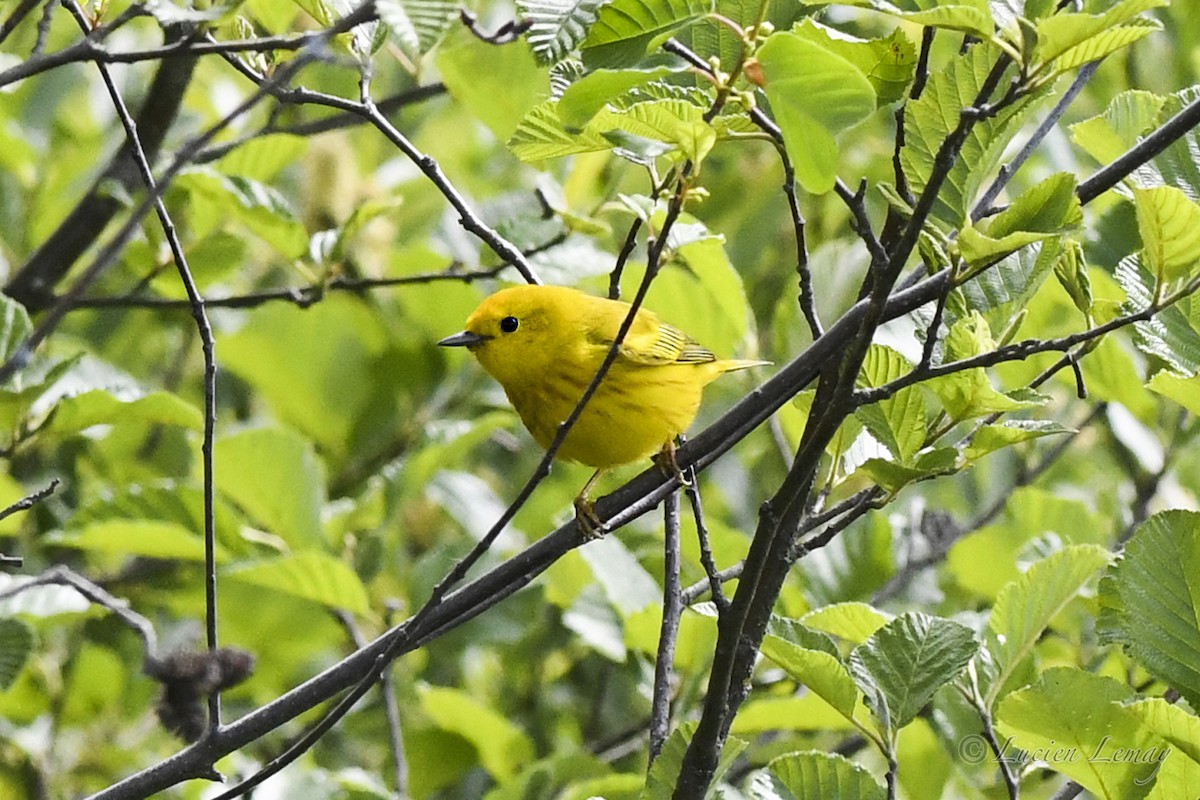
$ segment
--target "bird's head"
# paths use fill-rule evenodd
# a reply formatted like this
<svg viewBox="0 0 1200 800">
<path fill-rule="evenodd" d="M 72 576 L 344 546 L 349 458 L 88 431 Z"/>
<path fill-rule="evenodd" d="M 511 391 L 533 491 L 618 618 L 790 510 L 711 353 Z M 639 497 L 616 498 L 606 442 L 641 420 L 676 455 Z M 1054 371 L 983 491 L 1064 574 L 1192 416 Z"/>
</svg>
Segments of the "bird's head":
<svg viewBox="0 0 1200 800">
<path fill-rule="evenodd" d="M 486 370 L 506 387 L 544 369 L 560 356 L 563 349 L 564 315 L 570 312 L 570 290 L 562 290 L 558 287 L 520 286 L 504 289 L 486 298 L 469 317 L 464 330 L 439 341 L 440 346 L 466 346 Z"/>
</svg>

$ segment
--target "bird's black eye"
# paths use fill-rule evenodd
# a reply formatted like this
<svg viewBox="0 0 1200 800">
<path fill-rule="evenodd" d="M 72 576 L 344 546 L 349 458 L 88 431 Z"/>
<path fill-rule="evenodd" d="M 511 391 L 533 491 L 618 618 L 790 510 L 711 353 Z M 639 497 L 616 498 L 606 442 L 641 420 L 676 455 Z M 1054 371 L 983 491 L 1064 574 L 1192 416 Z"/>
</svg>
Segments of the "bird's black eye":
<svg viewBox="0 0 1200 800">
<path fill-rule="evenodd" d="M 506 316 L 500 322 L 500 328 L 503 332 L 508 333 L 514 332 L 518 329 L 519 323 L 518 319 L 513 316 Z"/>
</svg>

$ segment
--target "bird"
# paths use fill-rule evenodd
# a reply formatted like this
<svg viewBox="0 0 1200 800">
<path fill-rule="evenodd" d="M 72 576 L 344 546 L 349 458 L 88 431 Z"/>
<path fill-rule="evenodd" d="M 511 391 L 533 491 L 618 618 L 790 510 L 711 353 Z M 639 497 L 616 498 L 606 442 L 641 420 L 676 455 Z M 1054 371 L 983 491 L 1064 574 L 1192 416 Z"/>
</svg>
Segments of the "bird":
<svg viewBox="0 0 1200 800">
<path fill-rule="evenodd" d="M 565 286 L 521 285 L 502 289 L 484 299 L 469 316 L 462 331 L 439 340 L 440 347 L 465 347 L 502 387 L 525 427 L 545 450 L 549 448 L 561 424 L 571 414 L 611 348 L 631 307 L 625 302 L 597 297 Z M 600 477 L 611 469 L 659 454 L 678 473 L 674 458 L 674 442 L 695 419 L 704 386 L 726 373 L 769 363 L 764 361 L 718 359 L 715 354 L 647 309 L 639 308 L 609 369 L 556 452 L 557 459 L 583 464 L 596 470 L 573 502 L 581 529 L 589 539 L 604 534 L 589 494 Z"/>
</svg>

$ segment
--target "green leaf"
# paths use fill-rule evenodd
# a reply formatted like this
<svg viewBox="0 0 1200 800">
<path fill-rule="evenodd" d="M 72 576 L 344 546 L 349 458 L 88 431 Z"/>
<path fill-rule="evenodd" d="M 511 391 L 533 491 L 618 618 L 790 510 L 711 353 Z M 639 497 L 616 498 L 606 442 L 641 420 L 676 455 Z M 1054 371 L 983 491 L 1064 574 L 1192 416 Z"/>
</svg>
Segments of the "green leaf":
<svg viewBox="0 0 1200 800">
<path fill-rule="evenodd" d="M 840 755 L 814 751 L 801 751 L 778 757 L 769 762 L 765 772 L 757 773 L 752 783 L 750 796 L 756 800 L 828 800 L 833 797 L 842 800 L 883 800 L 887 795 L 885 788 L 863 767 Z"/>
<path fill-rule="evenodd" d="M 852 62 L 819 44 L 791 33 L 783 32 L 771 35 L 757 53 L 764 76 L 766 93 L 776 120 L 782 130 L 786 148 L 795 168 L 797 179 L 808 192 L 821 193 L 831 190 L 835 183 L 838 154 L 834 136 L 868 117 L 876 107 L 875 90 L 863 72 Z"/>
<path fill-rule="evenodd" d="M 546 69 L 536 64 L 528 48 L 518 42 L 497 46 L 471 37 L 455 46 L 439 48 L 436 58 L 438 70 L 451 96 L 476 118 L 480 120 L 502 141 L 511 137 L 527 113 L 545 98 L 544 84 Z"/>
<path fill-rule="evenodd" d="M 864 0 L 841 0 L 841 4 L 865 7 L 906 20 L 914 24 L 962 31 L 986 39 L 993 34 L 992 15 L 986 0 L 953 0 L 949 3 L 942 0 Z M 823 5 L 833 2 L 833 0 L 819 0 L 813 5 Z"/>
<path fill-rule="evenodd" d="M 1167 0 L 1122 0 L 1101 14 L 1063 13 L 1042 18 L 1036 22 L 1037 41 L 1032 59 L 1037 64 L 1053 64 L 1053 75 L 1105 56 L 1160 28 L 1155 21 L 1148 19 L 1133 19 L 1147 10 L 1167 5 Z"/>
<path fill-rule="evenodd" d="M 1068 173 L 1057 173 L 1024 192 L 1006 209 L 978 229 L 971 223 L 960 229 L 959 246 L 964 258 L 973 266 L 982 266 L 1031 243 L 1077 227 L 1082 223 L 1082 209 L 1075 191 L 1077 184 L 1075 177 Z"/>
<path fill-rule="evenodd" d="M 533 741 L 516 725 L 492 707 L 481 703 L 465 691 L 422 684 L 417 688 L 422 710 L 438 727 L 462 736 L 475 746 L 482 766 L 498 781 L 514 776 L 523 766 L 534 759 L 536 751 Z"/>
<path fill-rule="evenodd" d="M 806 692 L 800 695 L 752 698 L 742 706 L 731 727 L 733 733 L 746 736 L 775 735 L 780 731 L 834 731 L 855 732 L 859 729 L 845 717 L 812 692 Z"/>
<path fill-rule="evenodd" d="M 88 551 L 161 559 L 175 559 L 201 562 L 205 557 L 204 541 L 200 535 L 176 523 L 147 520 L 123 520 L 115 519 L 88 524 L 82 527 L 50 535 L 49 539 L 58 545 Z M 228 561 L 228 553 L 218 544 L 216 553 L 218 562 Z"/>
<path fill-rule="evenodd" d="M 1135 715 L 1120 704 L 1132 695 L 1132 690 L 1112 679 L 1058 666 L 1043 673 L 1036 684 L 1011 694 L 999 704 L 998 728 L 1006 736 L 1012 736 L 1012 746 L 1041 753 L 1040 759 L 1050 768 L 1074 780 L 1094 795 L 1107 800 L 1135 800 L 1146 795 L 1152 785 L 1155 766 L 1111 757 L 1114 748 L 1146 751 L 1159 741 L 1141 727 Z"/>
<path fill-rule="evenodd" d="M 203 417 L 200 411 L 177 395 L 166 392 L 154 392 L 133 400 L 122 400 L 107 391 L 97 389 L 64 399 L 57 404 L 47 429 L 62 436 L 78 433 L 96 425 L 117 425 L 135 422 L 163 425 L 176 425 L 196 431 L 202 431 L 204 427 Z"/>
<path fill-rule="evenodd" d="M 872 435 L 884 445 L 901 464 L 911 464 L 914 456 L 924 446 L 926 437 L 926 419 L 924 395 L 921 387 L 914 385 L 902 389 L 889 398 L 857 409 L 855 413 Z M 862 387 L 878 387 L 902 377 L 912 370 L 912 364 L 897 351 L 882 345 L 872 344 L 866 356 L 856 384 Z"/>
<path fill-rule="evenodd" d="M 256 523 L 296 548 L 306 548 L 325 544 L 320 518 L 325 499 L 323 466 L 309 441 L 291 431 L 275 428 L 258 428 L 219 437 L 214 444 L 214 458 L 219 467 L 215 471 L 216 489 L 243 509 Z"/>
<path fill-rule="evenodd" d="M 901 152 L 901 162 L 914 194 L 918 196 L 923 193 L 934 168 L 934 159 L 946 138 L 958 125 L 962 109 L 974 103 L 983 84 L 1001 54 L 999 50 L 986 42 L 979 42 L 969 47 L 965 55 L 952 60 L 946 69 L 935 72 L 919 99 L 907 104 L 905 118 L 905 145 Z M 1032 109 L 1031 103 L 1026 100 L 1017 102 L 990 119 L 977 121 L 972 127 L 963 144 L 958 158 L 941 185 L 932 212 L 936 218 L 956 228 L 962 227 L 968 209 L 984 180 L 990 180 L 1007 144 L 1016 132 L 1020 122 Z"/>
<path fill-rule="evenodd" d="M 767 636 L 763 641 L 762 654 L 783 668 L 791 677 L 827 702 L 848 720 L 853 720 L 855 707 L 859 697 L 859 691 L 846 668 L 835 655 L 820 650 L 808 649 L 775 636 Z"/>
<path fill-rule="evenodd" d="M 558 117 L 566 128 L 582 127 L 609 103 L 617 100 L 621 95 L 629 90 L 664 77 L 678 71 L 672 67 L 656 67 L 648 69 L 624 69 L 620 70 L 598 69 L 575 81 L 560 96 L 557 108 Z"/>
<path fill-rule="evenodd" d="M 687 101 L 666 99 L 642 102 L 619 110 L 610 108 L 602 110 L 595 115 L 586 127 L 607 137 L 618 131 L 628 133 L 634 136 L 670 145 L 691 161 L 698 162 L 704 158 L 716 142 L 716 131 L 703 119 L 704 110 Z"/>
<path fill-rule="evenodd" d="M 1200 764 L 1200 718 L 1163 698 L 1147 698 L 1127 703 L 1126 707 L 1139 718 L 1144 726 L 1196 763 Z"/>
<path fill-rule="evenodd" d="M 1112 560 L 1107 550 L 1095 545 L 1072 545 L 1033 564 L 1021 577 L 1005 586 L 997 597 L 990 616 L 989 625 L 1000 646 L 994 653 L 998 675 L 988 692 L 987 705 L 991 706 L 1009 678 L 1032 649 L 1053 619 L 1080 591 L 1096 572 Z"/>
<path fill-rule="evenodd" d="M 401 49 L 410 59 L 417 60 L 432 48 L 459 17 L 457 4 L 446 0 L 376 0 L 375 6 L 380 20 L 386 26 Z"/>
<path fill-rule="evenodd" d="M 1178 304 L 1161 311 L 1148 320 L 1135 323 L 1136 336 L 1135 341 L 1138 348 L 1149 355 L 1162 359 L 1175 371 L 1185 376 L 1191 376 L 1200 373 L 1200 334 Z M 1131 256 L 1121 260 L 1114 272 L 1114 276 L 1128 297 L 1120 310 L 1125 313 L 1132 313 L 1143 310 L 1149 306 L 1153 299 L 1152 278 L 1141 265 L 1138 258 Z"/>
<path fill-rule="evenodd" d="M 854 721 L 854 706 L 858 704 L 859 691 L 845 666 L 835 657 L 819 650 L 807 650 L 777 637 L 768 637 L 763 640 L 762 654 L 786 670 L 788 675 L 822 699 L 850 721 Z"/>
<path fill-rule="evenodd" d="M 932 699 L 934 693 L 959 675 L 978 651 L 979 645 L 970 629 L 949 620 L 918 613 L 909 613 L 893 620 L 852 651 L 849 663 L 850 671 L 866 698 L 867 703 L 887 731 L 899 731 Z"/>
<path fill-rule="evenodd" d="M 172 184 L 172 190 L 187 192 L 194 208 L 193 215 L 197 229 L 204 231 L 231 218 L 242 223 L 288 259 L 300 258 L 306 253 L 308 246 L 308 235 L 285 196 L 270 185 L 239 176 L 224 175 L 212 169 L 196 167 L 181 172 Z"/>
<path fill-rule="evenodd" d="M 516 6 L 521 17 L 532 23 L 525 37 L 540 65 L 559 61 L 579 46 L 587 36 L 590 28 L 596 21 L 600 7 L 604 4 L 604 0 L 516 0 Z"/>
<path fill-rule="evenodd" d="M 1187 377 L 1165 370 L 1160 370 L 1144 385 L 1151 390 L 1172 400 L 1195 415 L 1200 415 L 1200 376 Z"/>
<path fill-rule="evenodd" d="M 533 162 L 582 153 L 608 151 L 613 145 L 594 126 L 588 126 L 580 131 L 569 131 L 558 115 L 558 100 L 551 100 L 536 106 L 527 113 L 507 143 L 513 154 L 522 161 Z"/>
<path fill-rule="evenodd" d="M 1142 135 L 1159 124 L 1161 113 L 1167 99 L 1151 92 L 1140 90 L 1127 90 L 1113 98 L 1103 113 L 1069 126 L 1071 140 L 1081 147 L 1098 162 L 1104 164 L 1109 164 L 1138 142 Z"/>
<path fill-rule="evenodd" d="M 257 309 L 246 325 L 231 334 L 218 338 L 217 348 L 223 366 L 256 389 L 278 419 L 314 438 L 335 460 L 355 445 L 361 419 L 389 408 L 403 381 L 418 382 L 427 367 L 412 358 L 401 360 L 393 347 L 394 337 L 385 330 L 376 313 L 359 300 L 344 295 L 327 297 L 311 308 L 301 309 L 279 303 Z M 375 441 L 388 434 L 375 426 L 367 434 Z M 434 308 L 445 308 L 446 296 L 439 294 L 432 302 Z M 411 325 L 419 321 L 419 309 L 409 312 Z M 421 287 L 419 291 L 448 291 L 443 287 Z"/>
<path fill-rule="evenodd" d="M 1046 436 L 1070 433 L 1074 431 L 1049 420 L 1012 420 L 1001 423 L 985 425 L 976 430 L 969 444 L 962 453 L 967 464 L 974 462 L 995 451 L 1026 441 Z"/>
<path fill-rule="evenodd" d="M 824 606 L 809 612 L 801 618 L 801 622 L 810 628 L 828 633 L 854 644 L 863 643 L 878 630 L 888 623 L 890 617 L 865 603 L 855 602 L 844 602 Z"/>
<path fill-rule="evenodd" d="M 840 56 L 856 66 L 869 80 L 875 92 L 877 106 L 887 105 L 903 98 L 915 74 L 917 52 L 912 42 L 899 27 L 889 37 L 876 39 L 860 39 L 824 25 L 810 18 L 806 18 L 792 29 L 792 33 Z"/>
<path fill-rule="evenodd" d="M 1146 189 L 1134 188 L 1133 193 L 1139 229 L 1143 245 L 1142 252 L 1147 266 L 1162 281 L 1172 281 L 1186 278 L 1193 274 L 1200 257 L 1200 207 L 1178 188 L 1161 186 Z"/>
<path fill-rule="evenodd" d="M 1018 398 L 1003 394 L 994 389 L 983 367 L 973 367 L 932 379 L 924 383 L 937 395 L 952 418 L 959 420 L 1001 412 L 1009 412 L 1040 406 L 1042 401 Z M 945 339 L 946 361 L 951 362 L 970 358 L 992 352 L 997 349 L 988 324 L 980 312 L 972 311 L 969 315 L 957 320 L 951 327 Z"/>
<path fill-rule="evenodd" d="M 1027 308 L 1031 300 L 1050 273 L 1063 250 L 1063 242 L 1057 237 L 1040 242 L 1036 242 L 1011 254 L 992 267 L 976 274 L 963 284 L 959 293 L 964 307 L 963 313 L 977 311 L 983 315 L 992 330 L 1004 330 L 1014 316 Z M 953 294 L 951 300 L 957 299 Z"/>
<path fill-rule="evenodd" d="M 696 723 L 689 722 L 681 724 L 668 738 L 658 757 L 651 766 L 647 775 L 645 787 L 639 796 L 639 800 L 671 800 L 687 748 L 695 731 Z M 730 736 L 725 742 L 716 768 L 710 782 L 710 787 L 704 798 L 712 797 L 716 786 L 720 780 L 747 746 L 746 742 Z"/>
<path fill-rule="evenodd" d="M 1086 320 L 1091 321 L 1094 304 L 1091 283 L 1084 251 L 1081 243 L 1073 240 L 1066 243 L 1060 256 L 1054 263 L 1054 273 L 1059 283 L 1071 298 L 1075 306 L 1084 316 Z"/>
<path fill-rule="evenodd" d="M 370 612 L 366 590 L 361 581 L 351 568 L 341 560 L 325 553 L 307 550 L 268 559 L 226 571 L 221 577 L 252 586 L 275 590 L 289 595 L 320 604 L 332 609 L 348 611 L 357 615 L 364 615 Z"/>
<path fill-rule="evenodd" d="M 653 39 L 669 32 L 712 11 L 713 0 L 611 0 L 600 7 L 599 15 L 581 46 L 585 63 L 601 64 L 596 58 L 598 48 L 608 47 L 608 52 L 622 52 L 623 56 L 617 60 L 601 59 L 606 66 L 627 66 L 642 56 Z M 613 44 L 626 47 L 613 48 Z"/>
<path fill-rule="evenodd" d="M 0 363 L 7 361 L 21 344 L 27 339 L 32 330 L 32 325 L 27 312 L 23 305 L 5 295 L 0 295 Z"/>
<path fill-rule="evenodd" d="M 24 666 L 33 648 L 34 641 L 32 627 L 17 618 L 0 618 L 0 692 L 8 689 L 14 682 Z"/>
<path fill-rule="evenodd" d="M 1131 655 L 1154 675 L 1179 691 L 1194 708 L 1200 707 L 1200 512 L 1173 510 L 1156 514 L 1140 526 L 1127 544 L 1123 558 L 1110 571 L 1111 586 L 1120 602 L 1119 639 L 1128 649 Z"/>
</svg>

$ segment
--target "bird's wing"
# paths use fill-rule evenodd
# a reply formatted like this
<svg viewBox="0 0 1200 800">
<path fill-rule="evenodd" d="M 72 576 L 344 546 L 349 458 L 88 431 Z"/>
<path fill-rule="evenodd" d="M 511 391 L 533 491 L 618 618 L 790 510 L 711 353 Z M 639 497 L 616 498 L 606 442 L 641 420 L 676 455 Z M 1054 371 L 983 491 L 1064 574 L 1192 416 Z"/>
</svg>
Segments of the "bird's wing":
<svg viewBox="0 0 1200 800">
<path fill-rule="evenodd" d="M 715 355 L 679 329 L 661 322 L 652 313 L 643 312 L 638 315 L 622 343 L 619 354 L 623 359 L 637 364 L 653 366 L 675 363 L 704 363 L 716 361 Z M 609 347 L 615 337 L 616 330 L 611 335 L 601 336 L 596 343 Z"/>
</svg>

